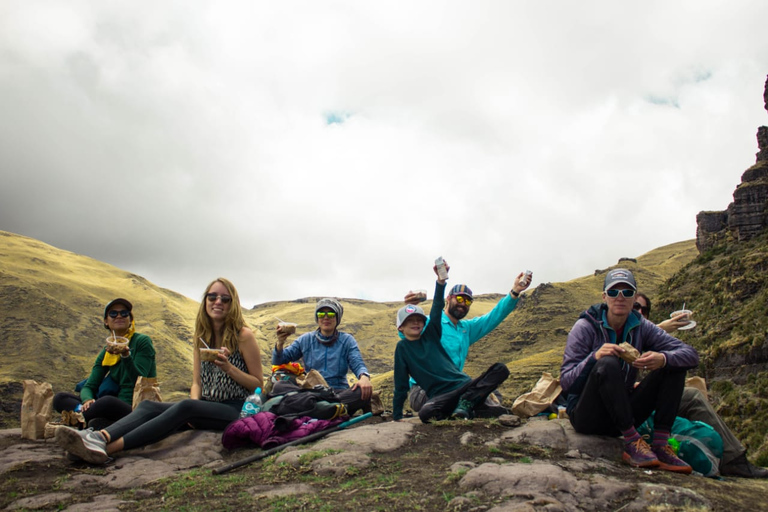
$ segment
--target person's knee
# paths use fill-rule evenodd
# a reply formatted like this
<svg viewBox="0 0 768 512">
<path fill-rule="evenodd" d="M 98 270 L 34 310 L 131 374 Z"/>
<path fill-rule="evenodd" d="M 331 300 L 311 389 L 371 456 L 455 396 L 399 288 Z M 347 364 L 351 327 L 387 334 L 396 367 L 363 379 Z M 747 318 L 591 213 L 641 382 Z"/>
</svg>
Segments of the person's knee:
<svg viewBox="0 0 768 512">
<path fill-rule="evenodd" d="M 596 372 L 600 375 L 607 375 L 621 372 L 621 361 L 618 357 L 614 356 L 604 356 L 597 360 L 594 367 L 592 371 Z"/>
</svg>

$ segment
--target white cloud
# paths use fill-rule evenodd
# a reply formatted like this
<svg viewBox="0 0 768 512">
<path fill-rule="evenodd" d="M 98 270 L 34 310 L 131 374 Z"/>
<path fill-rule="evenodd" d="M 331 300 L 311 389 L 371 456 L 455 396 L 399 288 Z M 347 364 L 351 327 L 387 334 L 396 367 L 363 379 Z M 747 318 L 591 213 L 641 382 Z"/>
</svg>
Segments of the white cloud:
<svg viewBox="0 0 768 512">
<path fill-rule="evenodd" d="M 328 294 L 395 301 L 409 288 L 429 288 L 431 260 L 442 254 L 453 266 L 453 280 L 469 283 L 478 293 L 506 291 L 517 272 L 531 267 L 537 282 L 566 280 L 668 243 L 694 237 L 697 211 L 726 208 L 742 172 L 754 162 L 756 128 L 766 120 L 761 101 L 768 53 L 764 40 L 765 3 L 690 2 L 678 4 L 459 2 L 364 4 L 357 2 L 255 4 L 244 2 L 109 3 L 15 2 L 0 5 L 0 180 L 0 227 L 117 265 L 196 299 L 211 278 L 222 274 L 234 280 L 246 303 Z"/>
</svg>

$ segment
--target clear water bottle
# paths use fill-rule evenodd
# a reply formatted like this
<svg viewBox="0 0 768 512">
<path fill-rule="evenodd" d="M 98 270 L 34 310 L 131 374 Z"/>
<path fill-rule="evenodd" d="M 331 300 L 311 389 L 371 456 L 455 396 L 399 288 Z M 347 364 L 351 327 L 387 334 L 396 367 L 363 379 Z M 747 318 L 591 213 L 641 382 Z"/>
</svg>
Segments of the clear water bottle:
<svg viewBox="0 0 768 512">
<path fill-rule="evenodd" d="M 262 402 L 260 394 L 262 389 L 260 387 L 255 390 L 254 394 L 248 396 L 245 400 L 240 414 L 240 418 L 244 418 L 255 414 L 261 411 L 262 407 Z"/>
<path fill-rule="evenodd" d="M 75 413 L 79 413 L 82 412 L 82 404 L 79 404 L 75 407 L 74 411 Z"/>
</svg>

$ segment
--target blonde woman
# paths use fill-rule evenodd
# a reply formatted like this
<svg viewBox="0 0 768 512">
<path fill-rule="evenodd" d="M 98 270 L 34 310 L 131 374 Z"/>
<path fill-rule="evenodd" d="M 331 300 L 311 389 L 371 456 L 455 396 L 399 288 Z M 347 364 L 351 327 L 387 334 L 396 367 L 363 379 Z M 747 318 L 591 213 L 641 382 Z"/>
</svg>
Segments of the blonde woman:
<svg viewBox="0 0 768 512">
<path fill-rule="evenodd" d="M 117 452 L 146 445 L 161 440 L 181 428 L 188 426 L 197 429 L 222 431 L 231 422 L 238 418 L 244 399 L 258 387 L 263 385 L 261 354 L 253 333 L 245 324 L 236 290 L 233 284 L 224 278 L 218 278 L 207 287 L 195 323 L 195 341 L 193 379 L 189 398 L 178 403 L 141 402 L 133 412 L 109 427 L 99 431 L 88 430 L 78 431 L 66 428 L 58 428 L 56 438 L 58 443 L 71 454 L 94 464 L 102 464 L 109 460 L 109 456 Z M 221 349 L 216 362 L 201 361 L 198 348 L 202 346 L 201 337 L 209 347 Z"/>
</svg>

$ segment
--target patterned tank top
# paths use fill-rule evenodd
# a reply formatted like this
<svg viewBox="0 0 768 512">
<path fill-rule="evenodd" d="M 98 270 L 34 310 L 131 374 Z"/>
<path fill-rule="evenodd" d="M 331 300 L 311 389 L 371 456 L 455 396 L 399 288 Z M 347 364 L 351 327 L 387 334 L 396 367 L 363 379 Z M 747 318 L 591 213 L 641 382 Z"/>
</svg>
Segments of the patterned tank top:
<svg viewBox="0 0 768 512">
<path fill-rule="evenodd" d="M 250 393 L 247 389 L 243 387 L 212 362 L 206 361 L 201 361 L 201 371 L 202 399 L 209 401 L 220 402 L 230 400 L 244 400 Z M 247 373 L 248 369 L 239 349 L 230 355 L 229 362 L 234 366 L 240 370 Z"/>
</svg>

